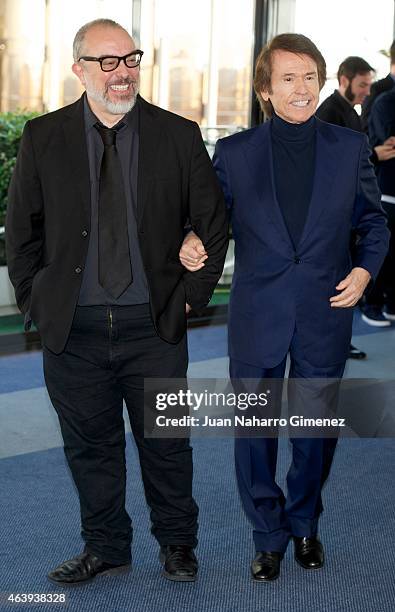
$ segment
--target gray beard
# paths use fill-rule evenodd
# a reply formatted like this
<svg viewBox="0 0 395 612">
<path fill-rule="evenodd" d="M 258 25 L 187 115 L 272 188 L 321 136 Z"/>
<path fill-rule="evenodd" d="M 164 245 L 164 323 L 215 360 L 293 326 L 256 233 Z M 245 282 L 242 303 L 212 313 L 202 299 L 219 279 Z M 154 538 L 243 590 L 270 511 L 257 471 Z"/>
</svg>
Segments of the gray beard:
<svg viewBox="0 0 395 612">
<path fill-rule="evenodd" d="M 106 94 L 102 94 L 102 93 L 90 87 L 86 87 L 86 91 L 89 97 L 98 103 L 104 106 L 107 111 L 111 114 L 118 115 L 122 115 L 128 113 L 135 106 L 138 89 L 136 89 L 136 93 L 132 97 L 131 99 L 117 102 L 113 102 L 107 98 Z"/>
</svg>

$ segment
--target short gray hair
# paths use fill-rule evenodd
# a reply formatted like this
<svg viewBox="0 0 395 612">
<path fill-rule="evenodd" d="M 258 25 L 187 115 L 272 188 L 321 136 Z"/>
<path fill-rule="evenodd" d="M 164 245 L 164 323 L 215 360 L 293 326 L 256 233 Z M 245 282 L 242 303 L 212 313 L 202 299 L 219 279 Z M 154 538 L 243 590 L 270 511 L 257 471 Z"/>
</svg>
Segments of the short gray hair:
<svg viewBox="0 0 395 612">
<path fill-rule="evenodd" d="M 110 27 L 120 29 L 129 34 L 125 28 L 118 23 L 113 20 L 104 18 L 100 18 L 89 22 L 83 25 L 78 31 L 75 36 L 73 43 L 73 54 L 74 62 L 77 62 L 81 55 L 84 41 L 87 32 L 92 28 L 97 26 L 106 27 Z"/>
</svg>

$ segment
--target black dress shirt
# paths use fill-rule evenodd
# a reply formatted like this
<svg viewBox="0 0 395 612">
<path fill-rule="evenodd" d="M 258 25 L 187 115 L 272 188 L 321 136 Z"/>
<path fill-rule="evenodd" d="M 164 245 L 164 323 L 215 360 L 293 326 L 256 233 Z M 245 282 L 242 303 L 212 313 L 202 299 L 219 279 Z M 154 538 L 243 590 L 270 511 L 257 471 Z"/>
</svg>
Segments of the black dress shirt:
<svg viewBox="0 0 395 612">
<path fill-rule="evenodd" d="M 149 302 L 148 286 L 140 252 L 138 240 L 136 218 L 137 188 L 139 143 L 139 113 L 138 104 L 128 113 L 122 119 L 123 126 L 118 130 L 116 144 L 121 164 L 126 197 L 129 246 L 133 276 L 133 281 L 121 296 L 117 300 L 111 296 L 99 285 L 98 276 L 98 210 L 100 167 L 104 148 L 102 140 L 94 125 L 99 121 L 90 108 L 85 95 L 84 102 L 84 118 L 90 170 L 91 192 L 91 226 L 88 251 L 78 303 L 79 306 L 98 305 L 129 305 L 145 303 Z"/>
</svg>

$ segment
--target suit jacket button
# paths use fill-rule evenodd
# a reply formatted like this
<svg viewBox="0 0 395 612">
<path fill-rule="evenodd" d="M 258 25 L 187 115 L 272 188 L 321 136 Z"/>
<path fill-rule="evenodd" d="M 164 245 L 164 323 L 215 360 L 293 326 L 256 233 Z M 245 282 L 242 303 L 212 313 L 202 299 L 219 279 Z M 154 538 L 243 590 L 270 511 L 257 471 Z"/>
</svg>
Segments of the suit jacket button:
<svg viewBox="0 0 395 612">
<path fill-rule="evenodd" d="M 295 256 L 294 260 L 295 264 L 299 264 L 301 263 L 301 259 L 300 258 Z"/>
<path fill-rule="evenodd" d="M 88 233 L 86 230 L 83 230 L 81 233 L 83 237 L 87 237 Z"/>
<path fill-rule="evenodd" d="M 78 274 L 80 274 L 82 272 L 82 268 L 80 267 L 76 267 L 75 269 L 75 273 Z"/>
</svg>

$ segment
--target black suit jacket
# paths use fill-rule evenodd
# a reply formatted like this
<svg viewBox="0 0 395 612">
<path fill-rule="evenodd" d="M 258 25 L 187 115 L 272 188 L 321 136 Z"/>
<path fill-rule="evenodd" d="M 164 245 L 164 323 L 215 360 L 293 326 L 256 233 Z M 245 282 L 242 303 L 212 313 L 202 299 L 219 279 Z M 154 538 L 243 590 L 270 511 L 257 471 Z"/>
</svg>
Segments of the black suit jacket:
<svg viewBox="0 0 395 612">
<path fill-rule="evenodd" d="M 390 90 L 385 92 L 376 98 L 371 110 L 369 118 L 369 137 L 372 145 L 380 144 L 390 137 L 395 135 L 395 86 Z M 383 195 L 395 197 L 395 158 L 378 163 L 377 176 L 380 189 Z M 394 204 L 390 204 L 391 210 Z"/>
<path fill-rule="evenodd" d="M 369 116 L 374 102 L 379 95 L 383 93 L 392 89 L 395 85 L 394 81 L 390 73 L 384 78 L 379 80 L 372 84 L 369 96 L 366 97 L 363 103 L 361 116 L 362 126 L 363 130 L 367 133 L 368 129 Z"/>
<path fill-rule="evenodd" d="M 14 286 L 18 305 L 21 311 L 34 321 L 46 346 L 55 353 L 60 353 L 66 344 L 79 294 L 88 245 L 90 226 L 90 190 L 89 167 L 83 115 L 83 98 L 69 106 L 27 122 L 23 134 L 15 169 L 10 186 L 6 226 L 7 256 L 10 278 Z M 197 124 L 149 104 L 140 97 L 140 135 L 138 181 L 137 222 L 140 248 L 149 286 L 151 313 L 157 332 L 164 340 L 174 343 L 180 340 L 186 329 L 185 301 L 199 312 L 208 302 L 222 271 L 227 247 L 227 223 L 223 195 L 201 137 Z M 184 227 L 188 221 L 204 243 L 209 256 L 204 268 L 194 274 L 185 271 L 177 258 L 184 235 Z"/>
<path fill-rule="evenodd" d="M 358 131 L 362 131 L 361 120 L 351 104 L 343 97 L 341 95 L 338 90 L 335 90 L 333 94 L 326 98 L 318 108 L 316 112 L 317 117 L 323 121 Z"/>
</svg>

